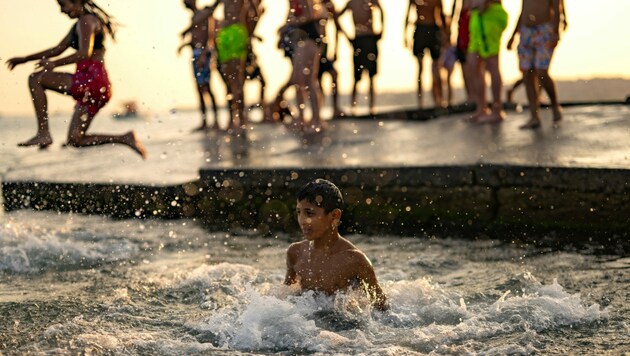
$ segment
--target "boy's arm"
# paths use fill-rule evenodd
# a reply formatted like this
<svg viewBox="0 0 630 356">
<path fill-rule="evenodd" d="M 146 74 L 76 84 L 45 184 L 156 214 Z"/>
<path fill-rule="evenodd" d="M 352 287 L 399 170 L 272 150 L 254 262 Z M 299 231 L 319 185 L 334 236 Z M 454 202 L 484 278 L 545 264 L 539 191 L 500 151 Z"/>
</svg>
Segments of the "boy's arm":
<svg viewBox="0 0 630 356">
<path fill-rule="evenodd" d="M 408 29 L 410 16 L 411 14 L 411 9 L 414 4 L 415 6 L 415 4 L 414 0 L 409 0 L 409 2 L 405 19 L 403 34 L 404 46 L 408 47 L 407 31 Z"/>
<path fill-rule="evenodd" d="M 384 13 L 383 9 L 380 4 L 379 0 L 374 0 L 373 3 L 374 6 L 379 10 L 380 16 L 381 30 L 380 34 L 381 36 L 383 32 L 385 27 L 384 18 Z"/>
<path fill-rule="evenodd" d="M 190 26 L 183 31 L 182 31 L 181 35 L 183 38 L 187 34 L 192 31 L 192 29 L 201 24 L 205 21 L 208 21 L 209 17 L 211 17 L 218 6 L 221 0 L 217 0 L 214 4 L 206 7 L 200 10 L 193 16 L 192 21 Z"/>
<path fill-rule="evenodd" d="M 297 246 L 293 243 L 287 250 L 287 254 L 286 263 L 287 267 L 286 274 L 284 282 L 285 285 L 294 285 L 297 281 L 297 274 L 294 268 L 295 263 L 297 259 Z"/>
<path fill-rule="evenodd" d="M 361 252 L 357 262 L 355 265 L 357 268 L 357 275 L 360 281 L 364 284 L 372 302 L 373 306 L 382 311 L 388 310 L 389 306 L 385 295 L 377 280 L 373 266 L 365 254 Z"/>
<path fill-rule="evenodd" d="M 444 44 L 449 44 L 450 42 L 450 25 L 447 21 L 446 15 L 445 15 L 442 1 L 440 0 L 436 10 L 440 12 L 438 14 L 441 21 L 442 27 L 441 29 L 445 36 L 444 37 Z"/>
<path fill-rule="evenodd" d="M 520 32 L 521 23 L 523 18 L 523 15 L 521 11 L 521 14 L 520 14 L 514 30 L 509 40 L 508 39 L 507 48 L 509 50 L 511 50 L 513 46 L 513 43 L 517 34 Z"/>
<path fill-rule="evenodd" d="M 553 12 L 552 25 L 555 43 L 553 45 L 555 46 L 559 40 L 559 36 L 560 16 L 560 0 L 552 0 L 551 3 L 552 8 Z"/>
</svg>

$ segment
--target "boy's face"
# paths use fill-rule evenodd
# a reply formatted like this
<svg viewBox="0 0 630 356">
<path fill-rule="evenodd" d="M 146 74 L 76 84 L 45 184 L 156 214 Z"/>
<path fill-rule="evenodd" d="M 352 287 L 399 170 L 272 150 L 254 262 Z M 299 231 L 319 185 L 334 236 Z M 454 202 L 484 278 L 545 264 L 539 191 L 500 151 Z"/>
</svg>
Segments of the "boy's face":
<svg viewBox="0 0 630 356">
<path fill-rule="evenodd" d="M 339 209 L 335 209 L 327 214 L 324 209 L 306 200 L 302 200 L 297 202 L 296 210 L 298 223 L 305 238 L 310 241 L 316 240 L 332 232 L 337 226 L 341 215 Z"/>
</svg>

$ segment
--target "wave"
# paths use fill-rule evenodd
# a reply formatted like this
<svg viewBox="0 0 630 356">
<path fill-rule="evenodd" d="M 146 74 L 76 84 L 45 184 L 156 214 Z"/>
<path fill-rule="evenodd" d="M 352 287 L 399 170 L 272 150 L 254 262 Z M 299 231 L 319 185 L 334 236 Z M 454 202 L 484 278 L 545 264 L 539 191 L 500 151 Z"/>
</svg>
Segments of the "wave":
<svg viewBox="0 0 630 356">
<path fill-rule="evenodd" d="M 138 254 L 139 248 L 136 244 L 121 238 L 95 235 L 84 231 L 66 233 L 61 230 L 50 231 L 28 227 L 19 224 L 7 223 L 0 226 L 0 272 L 23 274 L 44 272 L 50 270 L 66 270 L 90 268 L 103 264 L 127 260 Z"/>
</svg>

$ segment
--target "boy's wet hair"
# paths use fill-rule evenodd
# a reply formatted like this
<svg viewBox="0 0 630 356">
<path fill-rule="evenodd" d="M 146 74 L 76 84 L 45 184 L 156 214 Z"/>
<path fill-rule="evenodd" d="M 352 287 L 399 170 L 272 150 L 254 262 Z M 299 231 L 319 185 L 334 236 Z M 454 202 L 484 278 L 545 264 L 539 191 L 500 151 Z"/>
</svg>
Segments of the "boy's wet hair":
<svg viewBox="0 0 630 356">
<path fill-rule="evenodd" d="M 335 209 L 343 210 L 343 203 L 344 205 L 342 194 L 338 187 L 330 181 L 323 179 L 316 179 L 316 180 L 309 182 L 300 189 L 297 194 L 297 200 L 300 201 L 305 200 L 319 207 L 323 208 L 327 214 Z"/>
</svg>

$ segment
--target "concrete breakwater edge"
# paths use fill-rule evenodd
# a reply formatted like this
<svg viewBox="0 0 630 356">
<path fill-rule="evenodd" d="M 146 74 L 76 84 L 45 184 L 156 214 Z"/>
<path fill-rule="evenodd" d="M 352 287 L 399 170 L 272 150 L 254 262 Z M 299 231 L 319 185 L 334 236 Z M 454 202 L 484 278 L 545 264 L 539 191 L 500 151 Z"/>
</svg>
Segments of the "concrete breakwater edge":
<svg viewBox="0 0 630 356">
<path fill-rule="evenodd" d="M 282 231 L 297 231 L 294 215 L 295 194 L 301 185 L 312 179 L 323 177 L 337 182 L 344 194 L 346 208 L 344 212 L 342 230 L 348 233 L 423 235 L 438 231 L 453 230 L 463 234 L 499 234 L 503 231 L 561 231 L 585 238 L 596 236 L 610 241 L 599 241 L 604 244 L 620 242 L 630 229 L 630 172 L 623 169 L 553 168 L 482 164 L 466 166 L 383 168 L 295 169 L 201 170 L 199 180 L 179 185 L 159 186 L 77 183 L 31 182 L 5 182 L 2 186 L 5 210 L 9 211 L 25 208 L 87 214 L 103 214 L 118 218 L 193 218 L 214 229 L 251 229 L 264 234 Z"/>
</svg>

